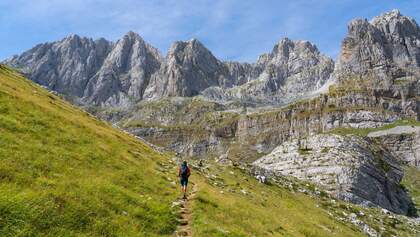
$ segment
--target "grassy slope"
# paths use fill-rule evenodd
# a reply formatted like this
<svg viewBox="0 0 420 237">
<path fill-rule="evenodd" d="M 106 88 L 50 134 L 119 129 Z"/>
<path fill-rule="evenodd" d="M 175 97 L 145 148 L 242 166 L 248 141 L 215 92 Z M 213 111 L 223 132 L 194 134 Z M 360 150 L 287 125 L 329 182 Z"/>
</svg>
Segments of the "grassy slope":
<svg viewBox="0 0 420 237">
<path fill-rule="evenodd" d="M 156 153 L 140 142 L 91 117 L 11 71 L 0 67 L 0 236 L 170 236 L 177 224 L 176 215 L 170 206 L 178 194 L 177 188 L 172 185 L 170 178 L 174 169 L 168 157 Z M 192 181 L 198 184 L 199 191 L 193 205 L 193 228 L 196 236 L 359 236 L 362 235 L 354 226 L 329 215 L 328 200 L 324 201 L 272 185 L 260 185 L 252 178 L 237 169 L 212 164 L 211 169 L 202 175 L 194 171 Z M 409 235 L 399 231 L 407 227 L 398 225 L 394 228 L 401 237 Z M 334 205 L 336 212 L 350 211 Z M 378 224 L 387 218 L 376 215 Z M 208 173 L 217 176 L 208 178 Z M 247 194 L 243 194 L 240 190 L 246 190 Z"/>
<path fill-rule="evenodd" d="M 143 144 L 78 110 L 8 69 L 0 68 L 0 236 L 67 236 L 71 235 L 88 236 L 142 236 L 146 233 L 152 236 L 170 235 L 176 227 L 176 216 L 172 214 L 170 205 L 175 198 L 176 190 L 165 177 L 164 172 L 159 172 L 157 162 L 169 161 Z"/>
<path fill-rule="evenodd" d="M 203 173 L 211 179 L 203 179 L 202 176 L 196 179 L 200 189 L 197 199 L 194 205 L 194 230 L 197 236 L 364 236 L 354 226 L 347 223 L 341 223 L 331 216 L 321 207 L 319 201 L 300 193 L 292 193 L 288 190 L 274 185 L 261 185 L 255 179 L 244 174 L 242 170 L 228 167 L 221 167 L 213 164 L 210 169 Z"/>
<path fill-rule="evenodd" d="M 415 205 L 419 215 L 420 215 L 420 171 L 417 169 L 413 167 L 406 167 L 405 174 L 402 183 L 407 190 L 408 190 L 411 197 Z"/>
<path fill-rule="evenodd" d="M 194 174 L 193 181 L 199 185 L 199 191 L 193 207 L 193 216 L 194 220 L 193 229 L 196 236 L 306 236 L 311 237 L 322 236 L 364 236 L 355 225 L 350 223 L 349 218 L 351 213 L 355 213 L 358 220 L 364 222 L 382 236 L 419 236 L 420 228 L 403 216 L 397 216 L 384 213 L 379 208 L 365 208 L 338 200 L 332 201 L 325 193 L 311 197 L 298 191 L 302 188 L 308 190 L 317 190 L 313 185 L 293 181 L 291 186 L 288 182 L 278 185 L 272 184 L 264 185 L 259 183 L 240 169 L 227 166 L 220 166 L 210 162 L 209 166 L 204 170 L 200 176 Z"/>
<path fill-rule="evenodd" d="M 328 132 L 333 134 L 342 135 L 349 135 L 349 134 L 361 136 L 367 136 L 369 133 L 379 131 L 390 129 L 399 126 L 420 126 L 420 121 L 410 120 L 398 120 L 394 122 L 377 128 L 356 128 L 344 127 L 336 128 Z"/>
</svg>

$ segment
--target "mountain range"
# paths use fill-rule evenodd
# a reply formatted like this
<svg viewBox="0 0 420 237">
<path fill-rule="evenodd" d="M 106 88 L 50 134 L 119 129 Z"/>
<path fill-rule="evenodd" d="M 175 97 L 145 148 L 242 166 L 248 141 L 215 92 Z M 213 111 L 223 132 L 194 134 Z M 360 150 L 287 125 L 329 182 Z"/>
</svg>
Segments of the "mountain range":
<svg viewBox="0 0 420 237">
<path fill-rule="evenodd" d="M 226 62 L 218 59 L 197 39 L 174 42 L 165 57 L 136 33 L 129 32 L 115 43 L 101 38 L 97 40 L 73 35 L 59 41 L 41 44 L 21 54 L 8 59 L 4 63 L 19 70 L 33 81 L 63 95 L 67 99 L 86 108 L 97 116 L 133 134 L 181 155 L 204 159 L 214 158 L 221 163 L 246 164 L 254 172 L 272 177 L 280 175 L 288 176 L 318 184 L 338 198 L 367 206 L 379 206 L 397 213 L 417 216 L 416 208 L 419 204 L 401 185 L 405 167 L 420 169 L 419 121 L 420 117 L 420 28 L 413 19 L 394 10 L 369 20 L 357 19 L 350 22 L 336 62 L 321 53 L 314 44 L 307 41 L 282 39 L 275 45 L 270 53 L 262 54 L 255 63 Z"/>
<path fill-rule="evenodd" d="M 5 63 L 19 69 L 32 80 L 50 89 L 65 95 L 82 104 L 96 105 L 104 107 L 111 107 L 130 106 L 142 100 L 155 100 L 165 97 L 189 97 L 202 94 L 211 99 L 225 102 L 235 100 L 254 102 L 258 99 L 268 102 L 279 102 L 282 98 L 299 95 L 318 89 L 328 80 L 334 68 L 334 61 L 320 53 L 316 46 L 306 41 L 295 41 L 285 38 L 275 45 L 271 53 L 261 55 L 256 63 L 223 62 L 215 57 L 202 43 L 195 39 L 186 42 L 180 41 L 173 43 L 166 57 L 162 56 L 158 50 L 146 42 L 137 33 L 130 32 L 115 43 L 102 39 L 94 40 L 76 35 L 72 35 L 57 42 L 41 44 L 22 54 L 9 59 Z"/>
</svg>

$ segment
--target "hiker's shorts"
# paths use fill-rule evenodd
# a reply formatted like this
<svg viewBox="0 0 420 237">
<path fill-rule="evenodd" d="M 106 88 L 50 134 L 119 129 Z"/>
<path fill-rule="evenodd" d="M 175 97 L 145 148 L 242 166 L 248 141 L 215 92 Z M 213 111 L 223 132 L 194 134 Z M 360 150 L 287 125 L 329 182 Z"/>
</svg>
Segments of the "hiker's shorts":
<svg viewBox="0 0 420 237">
<path fill-rule="evenodd" d="M 180 180 L 181 186 L 187 186 L 188 182 L 188 178 L 181 178 Z"/>
</svg>

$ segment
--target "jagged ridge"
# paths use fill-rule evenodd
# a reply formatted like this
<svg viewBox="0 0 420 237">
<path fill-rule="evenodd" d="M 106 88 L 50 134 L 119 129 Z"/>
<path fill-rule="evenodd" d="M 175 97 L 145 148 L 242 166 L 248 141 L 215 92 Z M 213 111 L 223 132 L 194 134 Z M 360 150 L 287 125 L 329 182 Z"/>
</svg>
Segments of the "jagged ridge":
<svg viewBox="0 0 420 237">
<path fill-rule="evenodd" d="M 195 96 L 201 94 L 210 99 L 225 102 L 229 100 L 252 101 L 265 101 L 270 102 L 277 101 L 269 97 L 276 96 L 277 100 L 281 97 L 305 93 L 316 89 L 323 85 L 333 71 L 334 64 L 332 60 L 325 56 L 321 55 L 315 45 L 305 41 L 292 41 L 286 38 L 279 42 L 269 54 L 262 54 L 256 63 L 223 62 L 216 58 L 202 43 L 195 39 L 186 42 L 178 41 L 172 45 L 165 60 L 156 49 L 148 44 L 137 34 L 133 32 L 129 32 L 120 40 L 114 43 L 101 39 L 96 41 L 74 35 L 57 42 L 43 44 L 5 62 L 11 66 L 19 68 L 32 80 L 60 93 L 64 94 L 85 105 L 114 106 L 127 106 L 132 105 L 141 100 L 154 100 L 169 96 Z"/>
</svg>

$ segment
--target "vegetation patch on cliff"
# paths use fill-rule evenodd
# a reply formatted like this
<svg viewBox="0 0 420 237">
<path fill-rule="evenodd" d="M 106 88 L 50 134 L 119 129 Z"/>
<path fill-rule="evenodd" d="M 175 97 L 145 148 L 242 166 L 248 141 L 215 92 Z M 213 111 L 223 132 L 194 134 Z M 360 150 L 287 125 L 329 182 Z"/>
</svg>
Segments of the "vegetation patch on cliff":
<svg viewBox="0 0 420 237">
<path fill-rule="evenodd" d="M 406 190 L 407 189 L 415 205 L 417 210 L 417 214 L 420 215 L 420 172 L 417 168 L 413 167 L 407 167 L 405 170 L 405 174 L 402 183 L 402 184 Z"/>
<path fill-rule="evenodd" d="M 342 135 L 351 135 L 366 136 L 370 133 L 372 132 L 385 130 L 393 128 L 399 126 L 420 126 L 420 121 L 412 120 L 404 119 L 406 120 L 398 120 L 392 123 L 376 128 L 360 128 L 342 127 L 336 128 L 328 132 L 333 134 Z"/>
</svg>

